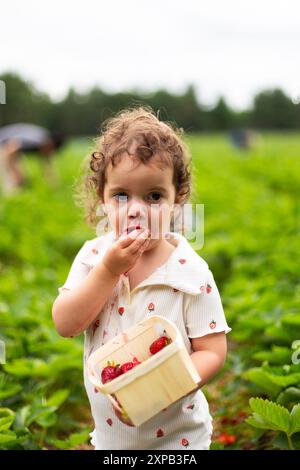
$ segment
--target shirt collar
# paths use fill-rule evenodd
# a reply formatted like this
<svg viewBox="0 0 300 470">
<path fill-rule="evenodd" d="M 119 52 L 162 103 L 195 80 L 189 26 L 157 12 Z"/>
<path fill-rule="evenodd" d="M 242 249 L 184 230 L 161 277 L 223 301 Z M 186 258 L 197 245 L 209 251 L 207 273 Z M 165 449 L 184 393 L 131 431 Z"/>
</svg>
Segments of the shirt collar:
<svg viewBox="0 0 300 470">
<path fill-rule="evenodd" d="M 175 248 L 166 262 L 155 270 L 152 274 L 137 286 L 132 292 L 136 289 L 150 285 L 166 285 L 172 287 L 175 291 L 178 290 L 194 295 L 201 294 L 204 290 L 205 285 L 207 281 L 208 265 L 206 261 L 194 251 L 185 237 L 177 232 L 169 232 L 170 238 L 174 243 Z M 101 260 L 107 250 L 115 241 L 114 232 L 110 231 L 109 233 L 89 241 L 90 245 L 85 255 L 80 261 L 84 264 L 93 267 Z M 121 276 L 124 280 L 125 276 L 124 274 Z"/>
</svg>

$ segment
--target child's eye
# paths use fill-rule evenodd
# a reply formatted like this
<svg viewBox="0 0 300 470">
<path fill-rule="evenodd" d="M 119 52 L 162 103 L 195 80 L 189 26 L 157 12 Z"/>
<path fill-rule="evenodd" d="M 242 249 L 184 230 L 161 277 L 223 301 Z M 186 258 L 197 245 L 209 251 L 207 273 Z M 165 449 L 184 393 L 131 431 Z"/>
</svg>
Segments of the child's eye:
<svg viewBox="0 0 300 470">
<path fill-rule="evenodd" d="M 150 192 L 149 199 L 152 199 L 153 202 L 158 202 L 161 198 L 161 194 L 158 192 L 152 192 L 151 194 Z M 151 195 L 152 197 L 152 198 L 150 197 Z"/>
<path fill-rule="evenodd" d="M 126 201 L 128 197 L 126 193 L 124 192 L 118 192 L 120 193 L 116 193 L 113 197 L 120 201 L 124 200 L 125 201 Z"/>
</svg>

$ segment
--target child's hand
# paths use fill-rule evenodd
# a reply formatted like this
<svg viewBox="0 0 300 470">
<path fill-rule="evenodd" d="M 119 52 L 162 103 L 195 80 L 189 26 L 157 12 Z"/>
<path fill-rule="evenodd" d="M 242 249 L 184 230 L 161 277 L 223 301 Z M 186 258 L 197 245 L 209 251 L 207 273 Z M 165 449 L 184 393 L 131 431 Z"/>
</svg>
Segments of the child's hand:
<svg viewBox="0 0 300 470">
<path fill-rule="evenodd" d="M 135 229 L 134 231 L 127 235 L 122 235 L 107 251 L 102 260 L 102 262 L 109 271 L 114 275 L 120 275 L 130 270 L 135 264 L 149 243 L 150 239 L 150 231 L 148 230 Z"/>
</svg>

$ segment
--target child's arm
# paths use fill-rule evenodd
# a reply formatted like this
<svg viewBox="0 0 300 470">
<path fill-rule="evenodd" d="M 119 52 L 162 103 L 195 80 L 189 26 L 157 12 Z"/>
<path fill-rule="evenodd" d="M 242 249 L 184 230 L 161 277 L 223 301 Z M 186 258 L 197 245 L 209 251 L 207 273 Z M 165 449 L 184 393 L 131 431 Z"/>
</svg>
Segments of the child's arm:
<svg viewBox="0 0 300 470">
<path fill-rule="evenodd" d="M 80 285 L 74 289 L 62 291 L 55 301 L 52 308 L 52 315 L 55 326 L 58 332 L 61 336 L 68 337 L 78 335 L 86 329 L 100 312 L 102 308 L 112 292 L 119 279 L 120 274 L 124 273 L 132 268 L 148 244 L 147 238 L 148 234 L 136 230 L 128 235 L 120 237 L 109 249 L 100 263 L 93 268 L 82 281 Z"/>
<path fill-rule="evenodd" d="M 201 378 L 200 386 L 202 387 L 208 381 L 221 369 L 225 362 L 227 351 L 227 342 L 225 332 L 223 332 L 209 334 L 198 338 L 191 338 L 192 347 L 193 351 L 191 355 L 191 358 Z"/>
<path fill-rule="evenodd" d="M 208 270 L 206 281 L 206 288 L 200 295 L 188 296 L 184 303 L 184 318 L 188 336 L 191 342 L 192 351 L 191 358 L 197 369 L 201 378 L 200 387 L 210 380 L 224 364 L 227 352 L 227 345 L 226 334 L 232 330 L 228 325 L 225 316 L 219 292 L 211 270 Z"/>
<path fill-rule="evenodd" d="M 76 336 L 86 329 L 101 310 L 109 296 L 112 292 L 119 279 L 119 275 L 115 275 L 107 269 L 103 262 L 99 262 L 89 273 L 78 288 L 73 290 L 63 290 L 54 302 L 52 309 L 52 317 L 56 328 L 59 334 L 64 337 Z"/>
</svg>

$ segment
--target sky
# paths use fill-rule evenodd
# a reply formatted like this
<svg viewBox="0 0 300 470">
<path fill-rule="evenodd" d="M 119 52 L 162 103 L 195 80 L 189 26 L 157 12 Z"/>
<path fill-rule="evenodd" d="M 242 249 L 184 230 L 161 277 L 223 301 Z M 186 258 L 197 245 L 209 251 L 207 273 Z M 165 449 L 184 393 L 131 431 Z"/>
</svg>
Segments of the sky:
<svg viewBox="0 0 300 470">
<path fill-rule="evenodd" d="M 280 87 L 296 102 L 300 101 L 300 0 L 210 0 L 205 2 L 200 0 L 108 0 L 89 0 L 73 2 L 66 0 L 25 0 L 11 0 L 0 5 L 0 73 L 8 70 L 18 72 L 26 79 L 32 80 L 38 88 L 49 93 L 53 99 L 61 99 L 71 85 L 81 92 L 97 85 L 109 92 L 135 89 L 150 92 L 160 88 L 165 88 L 174 93 L 182 93 L 189 84 L 194 84 L 199 101 L 211 107 L 222 94 L 235 109 L 242 109 L 250 105 L 254 95 L 262 89 Z"/>
</svg>

